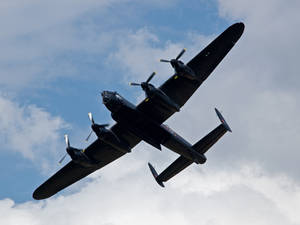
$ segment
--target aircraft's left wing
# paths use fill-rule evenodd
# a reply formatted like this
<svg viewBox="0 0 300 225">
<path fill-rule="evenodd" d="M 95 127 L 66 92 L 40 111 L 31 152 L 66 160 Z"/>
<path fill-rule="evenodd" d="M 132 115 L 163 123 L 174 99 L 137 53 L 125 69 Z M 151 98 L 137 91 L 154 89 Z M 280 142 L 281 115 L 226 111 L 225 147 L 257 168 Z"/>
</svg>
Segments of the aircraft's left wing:
<svg viewBox="0 0 300 225">
<path fill-rule="evenodd" d="M 37 200 L 44 199 L 50 197 L 58 192 L 63 189 L 78 181 L 88 175 L 112 162 L 124 155 L 124 153 L 115 149 L 111 146 L 97 139 L 90 146 L 85 149 L 85 154 L 90 157 L 98 161 L 100 163 L 96 165 L 98 166 L 88 168 L 75 163 L 72 161 L 70 162 L 51 177 L 34 191 L 33 198 Z M 131 148 L 132 148 L 141 141 L 141 140 L 124 129 L 119 124 L 115 124 L 111 129 L 115 133 L 129 143 Z"/>
</svg>

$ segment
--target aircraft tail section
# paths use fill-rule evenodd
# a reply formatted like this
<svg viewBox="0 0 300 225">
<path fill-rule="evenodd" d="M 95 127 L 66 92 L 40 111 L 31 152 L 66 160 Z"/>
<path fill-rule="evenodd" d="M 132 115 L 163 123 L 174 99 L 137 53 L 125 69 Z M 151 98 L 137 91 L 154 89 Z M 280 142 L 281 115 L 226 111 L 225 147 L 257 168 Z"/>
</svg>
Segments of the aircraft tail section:
<svg viewBox="0 0 300 225">
<path fill-rule="evenodd" d="M 204 155 L 227 131 L 231 132 L 230 128 L 221 114 L 217 109 L 215 109 L 216 113 L 219 118 L 221 122 L 221 124 L 193 145 L 192 148 L 197 154 Z M 194 161 L 191 160 L 181 155 L 181 156 L 176 159 L 170 166 L 165 169 L 162 173 L 158 174 L 152 165 L 149 162 L 148 164 L 152 174 L 157 182 L 160 186 L 164 187 L 163 182 L 167 181 L 180 172 L 193 163 Z"/>
<path fill-rule="evenodd" d="M 217 115 L 221 122 L 222 123 L 218 126 L 208 134 L 196 143 L 194 144 L 192 148 L 198 152 L 198 153 L 203 154 L 205 153 L 219 140 L 227 131 L 232 132 L 232 131 L 222 115 L 221 114 L 218 109 L 215 108 L 215 111 Z"/>
</svg>

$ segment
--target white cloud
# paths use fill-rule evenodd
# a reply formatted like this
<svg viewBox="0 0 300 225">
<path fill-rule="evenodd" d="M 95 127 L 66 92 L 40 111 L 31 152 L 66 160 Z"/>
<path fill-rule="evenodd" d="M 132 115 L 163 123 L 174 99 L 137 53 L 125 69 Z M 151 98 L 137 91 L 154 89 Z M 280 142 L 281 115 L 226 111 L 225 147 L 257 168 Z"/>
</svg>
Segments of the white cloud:
<svg viewBox="0 0 300 225">
<path fill-rule="evenodd" d="M 250 72 L 253 80 L 255 79 L 259 85 L 268 83 L 279 88 L 283 88 L 287 89 L 296 88 L 299 80 L 298 75 L 299 72 L 297 55 L 300 49 L 298 42 L 300 35 L 299 29 L 294 29 L 299 26 L 300 20 L 298 12 L 300 5 L 300 1 L 289 1 L 289 5 L 284 0 L 266 1 L 262 2 L 257 0 L 251 1 L 219 0 L 220 7 L 219 8 L 221 15 L 232 19 L 244 19 L 246 24 L 245 34 L 239 50 L 237 50 L 240 55 L 242 51 L 246 58 L 245 60 L 240 60 L 241 65 Z"/>
<path fill-rule="evenodd" d="M 62 140 L 63 140 L 61 132 L 62 129 L 68 126 L 62 118 L 53 116 L 45 110 L 33 105 L 23 106 L 4 96 L 0 96 L 0 133 L 2 150 L 7 150 L 21 153 L 26 158 L 35 162 L 39 162 L 44 169 L 47 169 L 48 165 L 47 157 L 53 156 L 57 156 L 57 152 L 61 149 Z"/>
<path fill-rule="evenodd" d="M 184 43 L 175 43 L 171 41 L 164 43 L 161 42 L 156 34 L 151 33 L 148 28 L 142 28 L 136 31 L 124 34 L 121 40 L 118 41 L 118 48 L 116 52 L 111 53 L 109 60 L 112 62 L 118 62 L 124 73 L 124 82 L 127 81 L 141 82 L 147 79 L 152 72 L 157 72 L 155 79 L 151 82 L 155 84 L 159 84 L 166 80 L 174 71 L 170 64 L 159 62 L 160 59 L 171 59 L 176 57 L 180 53 L 183 48 L 187 48 L 187 52 L 182 56 L 181 60 L 186 61 L 194 55 L 198 53 L 199 49 L 203 48 L 205 43 L 206 45 L 212 38 L 201 35 L 197 35 L 194 33 L 188 33 L 186 36 L 188 40 Z"/>
<path fill-rule="evenodd" d="M 199 220 L 203 224 L 240 224 L 242 220 L 244 224 L 299 224 L 300 220 L 297 210 L 300 200 L 300 187 L 294 184 L 292 180 L 283 176 L 269 177 L 258 167 L 245 166 L 236 171 L 231 172 L 221 171 L 212 171 L 207 168 L 200 174 L 196 171 L 200 169 L 195 165 L 192 170 L 187 170 L 184 175 L 180 175 L 168 184 L 166 189 L 160 188 L 151 177 L 150 173 L 145 173 L 146 167 L 141 167 L 138 159 L 134 162 L 129 158 L 108 167 L 102 172 L 103 176 L 96 178 L 76 193 L 66 196 L 60 196 L 41 202 L 29 202 L 21 204 L 15 204 L 12 200 L 6 199 L 0 201 L 0 211 L 3 215 L 0 220 L 4 224 L 18 224 L 18 220 L 25 224 L 84 224 L 151 224 L 155 223 L 160 224 L 170 223 L 175 224 L 199 224 Z M 123 173 L 123 179 L 113 175 L 129 164 L 134 165 L 135 169 Z"/>
<path fill-rule="evenodd" d="M 66 0 L 42 1 L 30 0 L 25 3 L 21 0 L 13 0 L 11 1 L 0 1 L 0 10 L 1 18 L 0 25 L 1 29 L 0 44 L 1 51 L 0 56 L 0 84 L 2 88 L 11 89 L 30 87 L 40 87 L 47 84 L 47 82 L 62 77 L 78 76 L 81 72 L 81 66 L 91 62 L 96 69 L 99 62 L 99 56 L 107 55 L 107 49 L 112 48 L 114 44 L 115 39 L 124 28 L 117 26 L 113 23 L 123 19 L 116 16 L 114 10 L 120 7 L 132 8 L 144 5 L 150 6 L 147 1 L 123 0 L 90 0 L 86 1 L 78 0 L 74 1 Z M 165 1 L 162 4 L 159 0 L 150 3 L 154 7 L 168 7 L 173 4 L 172 1 Z"/>
<path fill-rule="evenodd" d="M 90 32 L 85 35 L 79 32 L 84 26 L 80 27 L 75 25 L 86 13 L 97 9 L 101 10 L 115 1 L 111 0 L 105 1 L 72 1 L 66 0 L 62 1 L 40 2 L 33 0 L 24 2 L 19 0 L 1 1 L 0 6 L 0 12 L 2 16 L 0 23 L 2 30 L 2 34 L 0 38 L 0 46 L 2 50 L 0 55 L 1 63 L 1 67 L 0 74 L 1 80 L 0 84 L 7 88 L 23 87 L 33 83 L 48 80 L 53 77 L 70 75 L 75 72 L 71 65 L 68 65 L 68 57 L 63 57 L 60 55 L 66 55 L 71 51 L 75 51 L 79 49 L 90 48 L 101 41 L 101 36 Z M 87 40 L 94 38 L 94 43 Z M 64 59 L 64 64 L 58 63 Z M 55 59 L 59 56 L 61 57 L 59 60 Z"/>
<path fill-rule="evenodd" d="M 120 66 L 124 68 L 124 72 L 126 72 L 127 78 L 133 78 L 138 79 L 142 81 L 146 79 L 153 71 L 157 71 L 158 67 L 161 71 L 164 68 L 158 63 L 160 58 L 166 56 L 166 50 L 170 56 L 170 51 L 174 51 L 174 46 L 176 50 L 176 47 L 171 44 L 162 49 L 154 46 L 159 43 L 158 37 L 150 32 L 148 29 L 144 28 L 134 32 L 128 34 L 119 41 L 119 47 L 117 52 L 111 54 L 110 60 L 119 62 Z M 170 71 L 168 66 L 163 65 L 165 69 L 164 74 L 169 74 Z M 159 73 L 158 76 L 164 75 Z"/>
</svg>

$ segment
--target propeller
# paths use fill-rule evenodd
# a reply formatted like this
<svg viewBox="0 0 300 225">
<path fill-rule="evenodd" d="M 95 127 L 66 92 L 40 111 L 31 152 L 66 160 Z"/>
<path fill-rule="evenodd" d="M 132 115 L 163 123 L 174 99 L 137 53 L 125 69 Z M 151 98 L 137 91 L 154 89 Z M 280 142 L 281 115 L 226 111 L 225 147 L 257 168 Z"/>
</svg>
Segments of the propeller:
<svg viewBox="0 0 300 225">
<path fill-rule="evenodd" d="M 66 144 L 67 148 L 71 147 L 70 146 L 69 139 L 67 134 L 65 134 L 64 137 Z"/>
<path fill-rule="evenodd" d="M 94 124 L 94 120 L 91 112 L 90 113 L 89 111 L 88 116 L 92 124 Z"/>
<path fill-rule="evenodd" d="M 91 124 L 92 129 L 88 136 L 85 140 L 86 141 L 88 141 L 90 137 L 94 130 L 93 127 L 102 128 L 109 126 L 109 124 L 102 124 L 98 125 L 100 124 L 95 124 L 92 113 L 90 112 L 89 111 L 88 116 L 89 118 L 92 124 L 92 126 Z"/>
<path fill-rule="evenodd" d="M 68 140 L 68 135 L 66 134 L 65 133 L 64 137 L 66 144 L 67 148 L 71 147 L 70 146 L 69 139 Z M 60 165 L 64 160 L 68 153 L 66 153 L 61 159 L 59 162 Z"/>
<path fill-rule="evenodd" d="M 181 56 L 185 53 L 186 49 L 184 48 L 178 55 L 175 59 L 170 60 L 160 59 L 160 62 L 166 62 L 171 63 L 173 61 L 178 61 Z"/>
<path fill-rule="evenodd" d="M 59 162 L 60 165 L 64 160 L 68 153 L 66 153 Z"/>
<path fill-rule="evenodd" d="M 135 83 L 133 82 L 129 83 L 129 85 L 134 86 L 142 86 L 143 90 L 144 89 L 146 85 L 147 87 L 149 83 L 155 75 L 157 73 L 153 72 L 148 78 L 145 82 L 139 83 Z"/>
</svg>

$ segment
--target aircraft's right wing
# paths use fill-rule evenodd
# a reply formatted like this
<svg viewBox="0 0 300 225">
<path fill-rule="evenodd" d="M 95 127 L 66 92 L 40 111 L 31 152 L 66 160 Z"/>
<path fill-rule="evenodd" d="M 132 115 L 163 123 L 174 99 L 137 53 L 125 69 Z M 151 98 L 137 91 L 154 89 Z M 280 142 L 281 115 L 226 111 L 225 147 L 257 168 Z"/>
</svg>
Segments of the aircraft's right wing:
<svg viewBox="0 0 300 225">
<path fill-rule="evenodd" d="M 215 39 L 197 55 L 186 64 L 196 73 L 196 75 L 199 79 L 199 81 L 195 80 L 191 80 L 187 78 L 180 76 L 179 77 L 175 74 L 171 77 L 159 87 L 169 98 L 181 107 L 185 104 L 202 83 L 212 72 L 232 48 L 241 36 L 244 30 L 244 23 L 235 23 L 229 27 Z M 167 119 L 175 112 L 173 108 L 164 107 L 156 102 L 160 102 L 154 97 L 140 103 L 137 107 L 141 111 L 159 123 L 163 123 Z"/>
<path fill-rule="evenodd" d="M 34 191 L 33 198 L 37 200 L 44 199 L 50 197 L 58 192 L 93 172 L 101 168 L 125 154 L 100 141 L 98 138 L 96 141 L 87 148 L 86 152 L 94 151 L 93 157 L 99 159 L 99 164 L 95 167 L 84 167 L 72 161 L 71 161 L 51 177 Z"/>
<path fill-rule="evenodd" d="M 221 122 L 221 124 L 204 137 L 191 147 L 194 149 L 194 150 L 201 154 L 205 154 L 227 131 L 231 132 L 230 128 L 226 122 L 223 117 L 217 109 L 215 109 L 216 112 Z M 150 163 L 148 164 L 153 175 L 158 183 L 162 186 L 164 186 L 163 183 L 167 181 L 180 172 L 193 163 L 193 161 L 188 159 L 184 156 L 180 156 L 168 167 L 161 173 L 158 175 L 154 168 Z"/>
</svg>

